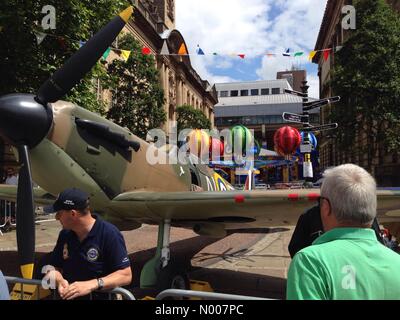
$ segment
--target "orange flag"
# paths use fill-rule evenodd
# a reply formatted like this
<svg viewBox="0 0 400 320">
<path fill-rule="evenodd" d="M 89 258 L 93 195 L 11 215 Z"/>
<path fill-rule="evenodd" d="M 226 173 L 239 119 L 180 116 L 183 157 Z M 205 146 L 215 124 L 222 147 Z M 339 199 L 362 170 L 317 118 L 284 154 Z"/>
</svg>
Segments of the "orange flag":
<svg viewBox="0 0 400 320">
<path fill-rule="evenodd" d="M 186 47 L 184 43 L 182 43 L 179 49 L 178 54 L 181 55 L 187 55 L 188 53 Z"/>
</svg>

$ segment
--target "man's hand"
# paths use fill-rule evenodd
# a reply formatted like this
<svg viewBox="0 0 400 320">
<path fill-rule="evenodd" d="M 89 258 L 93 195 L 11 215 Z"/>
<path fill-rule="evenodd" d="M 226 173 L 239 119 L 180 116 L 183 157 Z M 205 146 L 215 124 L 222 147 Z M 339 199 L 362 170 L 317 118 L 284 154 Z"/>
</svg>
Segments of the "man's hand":
<svg viewBox="0 0 400 320">
<path fill-rule="evenodd" d="M 75 282 L 69 285 L 60 295 L 62 299 L 70 300 L 78 297 L 87 295 L 91 293 L 92 291 L 96 290 L 98 286 L 97 284 L 97 280 L 88 280 L 90 281 L 85 281 Z"/>
<path fill-rule="evenodd" d="M 69 286 L 69 284 L 67 280 L 63 279 L 59 281 L 58 280 L 58 284 L 57 289 L 58 287 L 58 293 L 59 293 L 62 298 L 68 288 Z"/>
</svg>

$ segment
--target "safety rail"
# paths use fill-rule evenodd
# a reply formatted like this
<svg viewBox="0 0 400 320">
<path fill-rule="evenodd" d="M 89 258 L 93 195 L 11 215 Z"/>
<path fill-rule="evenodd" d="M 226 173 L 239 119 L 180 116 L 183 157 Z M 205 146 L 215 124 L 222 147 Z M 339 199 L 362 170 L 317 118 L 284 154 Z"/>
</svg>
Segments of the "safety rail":
<svg viewBox="0 0 400 320">
<path fill-rule="evenodd" d="M 218 293 L 212 292 L 194 291 L 190 290 L 172 289 L 168 289 L 161 292 L 156 296 L 155 300 L 161 300 L 168 297 L 173 297 L 200 298 L 210 300 L 273 300 L 275 299 L 264 298 L 249 296 L 237 295 Z"/>
<path fill-rule="evenodd" d="M 23 287 L 25 285 L 35 285 L 40 287 L 42 286 L 42 282 L 41 280 L 33 279 L 27 279 L 15 277 L 8 276 L 4 276 L 7 283 L 17 284 L 20 283 L 21 285 L 21 298 L 25 297 L 24 296 L 24 292 Z M 133 294 L 129 291 L 123 288 L 119 287 L 110 290 L 94 291 L 94 293 L 104 293 L 108 294 L 109 301 L 110 300 L 112 300 L 112 294 L 116 295 L 118 294 L 122 296 L 126 300 L 135 300 L 135 298 Z M 51 290 L 53 299 L 54 301 L 57 297 L 56 292 L 56 290 Z M 37 290 L 36 293 L 37 294 L 36 298 L 39 300 L 40 296 L 39 295 L 39 290 Z M 90 295 L 90 300 L 92 300 L 92 292 Z M 20 299 L 23 300 L 25 299 Z"/>
<path fill-rule="evenodd" d="M 15 218 L 15 203 L 10 201 L 4 200 L 0 200 L 0 228 L 3 228 L 7 226 L 7 224 L 12 226 L 16 226 L 15 221 L 16 220 L 12 221 L 12 218 L 16 219 Z M 12 217 L 12 211 L 14 208 L 14 214 Z"/>
<path fill-rule="evenodd" d="M 3 235 L 3 232 L 9 231 L 11 227 L 16 227 L 16 203 L 11 201 L 5 200 L 0 200 L 0 235 Z M 54 214 L 43 214 L 42 206 L 35 209 L 36 214 L 35 219 L 36 224 L 40 223 L 51 222 L 56 220 Z"/>
</svg>

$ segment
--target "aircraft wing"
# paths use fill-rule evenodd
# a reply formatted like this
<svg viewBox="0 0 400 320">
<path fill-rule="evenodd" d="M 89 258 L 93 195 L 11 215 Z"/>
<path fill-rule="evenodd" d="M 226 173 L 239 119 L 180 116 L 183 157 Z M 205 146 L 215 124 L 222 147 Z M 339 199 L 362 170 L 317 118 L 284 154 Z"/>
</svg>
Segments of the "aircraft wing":
<svg viewBox="0 0 400 320">
<path fill-rule="evenodd" d="M 35 204 L 40 206 L 41 205 L 47 205 L 51 204 L 55 201 L 56 197 L 52 195 L 45 190 L 39 187 L 34 187 L 36 188 L 33 188 Z M 6 200 L 16 202 L 17 196 L 17 186 L 0 184 L 0 199 L 2 200 Z"/>
<path fill-rule="evenodd" d="M 111 207 L 122 210 L 127 207 L 146 208 L 153 219 L 171 219 L 176 225 L 191 226 L 200 223 L 213 224 L 217 223 L 222 224 L 226 229 L 247 228 L 255 228 L 276 226 L 295 225 L 299 216 L 306 209 L 316 205 L 320 190 L 316 189 L 287 189 L 289 190 L 247 191 L 201 192 L 148 192 L 144 191 L 123 193 L 113 199 Z M 380 222 L 400 222 L 400 191 L 394 191 L 386 190 L 377 192 L 378 196 L 378 217 Z"/>
</svg>

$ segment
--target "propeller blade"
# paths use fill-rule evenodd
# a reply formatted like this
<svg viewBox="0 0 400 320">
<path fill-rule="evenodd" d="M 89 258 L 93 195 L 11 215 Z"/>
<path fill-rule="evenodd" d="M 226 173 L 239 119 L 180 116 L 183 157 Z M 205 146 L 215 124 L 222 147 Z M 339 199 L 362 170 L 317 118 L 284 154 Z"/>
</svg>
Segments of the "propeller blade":
<svg viewBox="0 0 400 320">
<path fill-rule="evenodd" d="M 98 32 L 88 41 L 59 69 L 39 88 L 36 98 L 43 104 L 50 102 L 55 102 L 70 91 L 70 89 L 82 79 L 88 71 L 92 68 L 114 40 L 128 21 L 134 11 L 131 5 L 112 20 Z"/>
<path fill-rule="evenodd" d="M 27 279 L 32 279 L 34 262 L 35 240 L 34 202 L 32 184 L 30 164 L 27 145 L 22 145 L 18 147 L 19 159 L 21 166 L 19 174 L 17 193 L 17 206 L 16 210 L 17 226 L 17 242 L 22 276 Z"/>
</svg>

